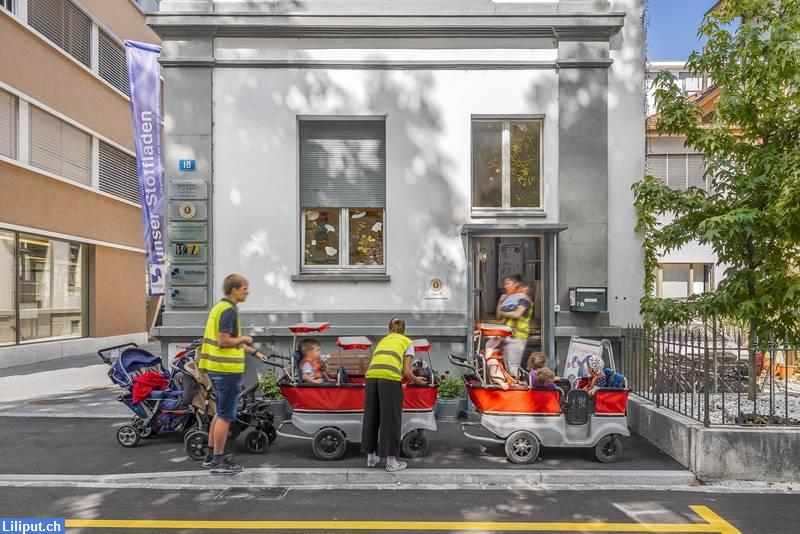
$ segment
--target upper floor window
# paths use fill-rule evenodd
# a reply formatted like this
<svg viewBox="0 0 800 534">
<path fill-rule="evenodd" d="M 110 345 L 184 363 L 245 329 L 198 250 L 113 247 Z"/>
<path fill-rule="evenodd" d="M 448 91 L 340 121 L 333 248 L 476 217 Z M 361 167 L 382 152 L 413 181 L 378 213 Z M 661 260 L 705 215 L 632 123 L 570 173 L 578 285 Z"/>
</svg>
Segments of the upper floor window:
<svg viewBox="0 0 800 534">
<path fill-rule="evenodd" d="M 702 294 L 714 290 L 714 264 L 708 263 L 659 263 L 657 269 L 656 296 L 660 298 L 683 299 L 695 294 Z"/>
<path fill-rule="evenodd" d="M 17 124 L 18 104 L 16 96 L 0 89 L 0 155 L 11 158 L 17 158 Z"/>
<path fill-rule="evenodd" d="M 28 0 L 28 22 L 31 26 L 87 67 L 91 66 L 91 33 L 92 22 L 88 16 L 69 0 Z"/>
<path fill-rule="evenodd" d="M 647 154 L 647 172 L 659 180 L 664 184 L 674 189 L 685 190 L 689 187 L 695 187 L 708 191 L 705 157 L 703 154 Z"/>
<path fill-rule="evenodd" d="M 386 182 L 385 159 L 385 122 L 382 118 L 377 120 L 300 120 L 299 125 L 299 183 L 301 212 L 302 270 L 308 272 L 336 269 L 384 269 L 384 219 Z"/>
<path fill-rule="evenodd" d="M 13 0 L 0 0 L 0 8 L 4 8 L 9 11 L 13 13 L 14 4 Z"/>
<path fill-rule="evenodd" d="M 130 89 L 127 70 L 125 50 L 110 36 L 105 32 L 101 30 L 98 33 L 98 73 L 101 77 L 127 96 L 130 96 Z"/>
<path fill-rule="evenodd" d="M 66 122 L 38 108 L 30 106 L 30 165 L 86 185 L 91 185 L 92 139 L 90 135 Z"/>
<path fill-rule="evenodd" d="M 521 211 L 542 208 L 542 119 L 509 119 L 477 118 L 472 120 L 472 207 L 475 212 L 500 210 Z"/>
<path fill-rule="evenodd" d="M 134 203 L 140 203 L 139 187 L 136 158 L 100 140 L 98 146 L 98 155 L 99 187 L 100 191 L 122 198 Z"/>
</svg>

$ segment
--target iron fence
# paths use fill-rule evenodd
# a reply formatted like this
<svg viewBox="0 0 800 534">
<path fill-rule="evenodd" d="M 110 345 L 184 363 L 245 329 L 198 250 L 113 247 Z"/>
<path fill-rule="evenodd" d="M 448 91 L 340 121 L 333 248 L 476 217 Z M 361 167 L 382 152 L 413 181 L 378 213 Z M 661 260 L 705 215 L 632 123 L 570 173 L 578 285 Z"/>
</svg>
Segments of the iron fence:
<svg viewBox="0 0 800 534">
<path fill-rule="evenodd" d="M 621 369 L 632 391 L 662 407 L 675 411 L 709 426 L 716 425 L 800 425 L 800 382 L 794 375 L 798 359 L 798 350 L 772 340 L 751 347 L 746 335 L 732 327 L 706 323 L 657 329 L 633 326 L 623 330 Z M 751 366 L 751 357 L 756 363 Z"/>
</svg>

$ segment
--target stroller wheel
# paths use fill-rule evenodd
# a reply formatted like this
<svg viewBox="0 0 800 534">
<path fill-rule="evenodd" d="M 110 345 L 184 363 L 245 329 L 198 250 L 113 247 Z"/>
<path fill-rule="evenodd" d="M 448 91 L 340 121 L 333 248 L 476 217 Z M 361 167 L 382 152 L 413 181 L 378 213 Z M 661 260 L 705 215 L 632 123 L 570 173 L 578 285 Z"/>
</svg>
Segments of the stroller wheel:
<svg viewBox="0 0 800 534">
<path fill-rule="evenodd" d="M 141 437 L 141 435 L 135 426 L 127 424 L 119 428 L 116 435 L 118 441 L 121 446 L 128 448 L 136 447 Z"/>
<path fill-rule="evenodd" d="M 615 463 L 622 455 L 622 443 L 619 437 L 615 435 L 607 435 L 599 441 L 595 448 L 595 455 L 598 460 L 603 463 Z"/>
<path fill-rule="evenodd" d="M 336 460 L 340 458 L 344 455 L 346 448 L 346 439 L 344 434 L 339 430 L 335 428 L 325 428 L 320 430 L 315 434 L 312 445 L 313 453 L 321 460 Z"/>
<path fill-rule="evenodd" d="M 425 456 L 429 449 L 429 442 L 427 437 L 422 429 L 418 429 L 410 432 L 402 439 L 401 449 L 404 456 L 410 458 L 416 458 Z"/>
<path fill-rule="evenodd" d="M 268 440 L 268 444 L 270 444 L 270 445 L 274 442 L 277 437 L 277 432 L 275 428 L 271 425 L 269 425 L 265 432 L 267 436 Z"/>
<path fill-rule="evenodd" d="M 535 461 L 539 454 L 540 447 L 538 439 L 532 434 L 526 431 L 518 431 L 513 433 L 506 439 L 505 446 L 505 451 L 508 458 L 512 463 L 521 464 L 526 464 Z"/>
<path fill-rule="evenodd" d="M 205 457 L 208 445 L 208 433 L 197 430 L 189 433 L 185 438 L 185 447 L 187 454 L 192 460 L 199 461 L 204 459 Z"/>
<path fill-rule="evenodd" d="M 245 439 L 245 443 L 249 452 L 254 453 L 261 453 L 265 451 L 268 444 L 268 437 L 266 433 L 258 430 L 253 430 L 246 435 Z"/>
</svg>

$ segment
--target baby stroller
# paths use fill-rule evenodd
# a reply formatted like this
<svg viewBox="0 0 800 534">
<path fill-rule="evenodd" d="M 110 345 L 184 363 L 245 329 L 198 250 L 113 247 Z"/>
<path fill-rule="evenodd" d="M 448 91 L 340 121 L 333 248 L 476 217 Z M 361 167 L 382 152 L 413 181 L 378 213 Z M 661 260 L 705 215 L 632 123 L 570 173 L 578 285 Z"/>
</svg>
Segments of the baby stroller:
<svg viewBox="0 0 800 534">
<path fill-rule="evenodd" d="M 197 426 L 189 430 L 184 437 L 184 443 L 187 454 L 191 459 L 198 461 L 204 459 L 208 445 L 208 432 L 211 420 L 217 411 L 211 383 L 207 374 L 199 369 L 195 357 L 196 351 L 200 344 L 196 342 L 189 349 L 176 355 L 172 366 L 175 371 L 175 381 L 180 383 L 184 392 L 184 401 L 192 406 L 196 414 Z M 245 437 L 245 445 L 250 453 L 263 453 L 268 445 L 273 443 L 277 436 L 273 421 L 273 414 L 269 411 L 267 402 L 256 398 L 257 382 L 244 391 L 240 397 L 235 420 L 230 426 L 229 440 L 233 441 L 248 428 L 252 429 Z"/>
<path fill-rule="evenodd" d="M 183 402 L 183 391 L 175 386 L 174 376 L 163 367 L 160 357 L 154 355 L 134 344 L 130 343 L 98 350 L 98 354 L 104 363 L 110 366 L 108 374 L 112 382 L 124 390 L 118 400 L 126 405 L 134 414 L 132 421 L 119 428 L 116 435 L 118 442 L 125 448 L 135 447 L 142 438 L 149 438 L 160 432 L 182 432 L 196 424 L 195 411 Z M 166 386 L 162 389 L 152 389 L 144 399 L 134 403 L 134 380 L 148 373 L 155 373 L 162 377 Z M 118 350 L 119 356 L 114 361 L 108 354 Z"/>
</svg>

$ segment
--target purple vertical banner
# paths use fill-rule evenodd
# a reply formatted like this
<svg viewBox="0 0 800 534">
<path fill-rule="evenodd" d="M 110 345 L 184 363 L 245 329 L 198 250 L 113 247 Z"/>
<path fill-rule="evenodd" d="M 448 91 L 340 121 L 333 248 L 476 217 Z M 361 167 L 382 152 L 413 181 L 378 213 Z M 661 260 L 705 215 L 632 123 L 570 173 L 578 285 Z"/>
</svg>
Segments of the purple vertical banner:
<svg viewBox="0 0 800 534">
<path fill-rule="evenodd" d="M 131 97 L 130 98 L 143 224 L 145 235 L 145 248 L 147 256 L 148 291 L 151 296 L 163 295 L 165 291 L 166 261 L 165 232 L 165 203 L 164 170 L 162 160 L 160 64 L 158 60 L 160 53 L 160 47 L 144 43 L 125 40 L 125 46 Z"/>
</svg>

